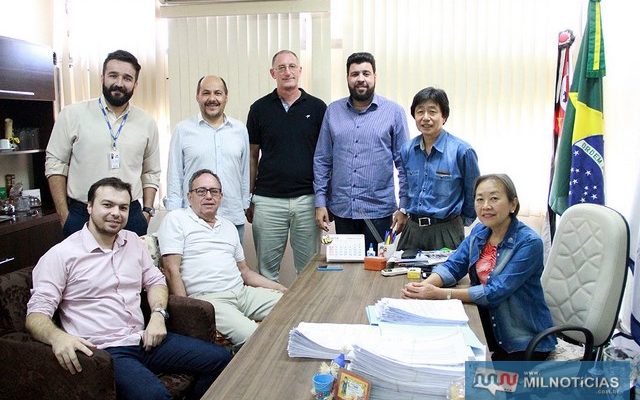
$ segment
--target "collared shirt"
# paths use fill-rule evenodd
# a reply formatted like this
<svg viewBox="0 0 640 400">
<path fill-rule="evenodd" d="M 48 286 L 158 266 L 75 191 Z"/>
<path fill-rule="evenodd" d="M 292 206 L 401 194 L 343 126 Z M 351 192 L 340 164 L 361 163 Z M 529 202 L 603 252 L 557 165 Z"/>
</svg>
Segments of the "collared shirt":
<svg viewBox="0 0 640 400">
<path fill-rule="evenodd" d="M 400 186 L 400 207 L 406 208 L 408 213 L 420 216 L 427 216 L 443 219 L 454 216 L 461 215 L 466 226 L 470 225 L 476 217 L 474 206 L 474 186 L 476 178 L 480 175 L 477 156 L 474 150 L 470 145 L 443 129 L 433 145 L 429 155 L 425 152 L 422 135 L 417 136 L 403 146 L 401 150 L 402 161 L 406 175 L 406 187 Z"/>
<path fill-rule="evenodd" d="M 353 107 L 348 97 L 336 101 L 330 104 L 326 111 L 314 157 L 314 185 L 316 197 L 315 202 L 316 207 L 328 207 L 333 214 L 343 218 L 359 219 L 382 218 L 390 215 L 397 209 L 394 188 L 394 164 L 398 171 L 400 187 L 405 186 L 405 175 L 400 156 L 400 148 L 408 139 L 408 128 L 405 114 L 401 106 L 378 95 L 374 95 L 372 103 L 363 111 L 359 111 Z"/>
<path fill-rule="evenodd" d="M 244 224 L 245 220 L 244 210 L 248 208 L 250 199 L 249 186 L 249 145 L 247 129 L 243 123 L 225 115 L 223 124 L 217 128 L 213 127 L 199 115 L 182 121 L 176 127 L 171 139 L 167 175 L 167 197 L 165 205 L 167 209 L 172 210 L 188 206 L 187 194 L 189 190 L 189 181 L 193 173 L 201 169 L 210 169 L 220 177 L 223 191 L 223 199 L 218 213 L 238 225 Z"/>
<path fill-rule="evenodd" d="M 188 296 L 210 293 L 217 293 L 230 290 L 239 292 L 245 286 L 237 264 L 245 259 L 237 230 L 231 222 L 223 217 L 217 216 L 213 227 L 195 214 L 190 207 L 171 211 L 164 218 L 158 231 L 159 244 L 162 255 L 177 254 L 182 256 L 180 273 Z"/>
<path fill-rule="evenodd" d="M 33 287 L 27 307 L 27 315 L 36 312 L 52 317 L 58 308 L 62 328 L 69 334 L 87 339 L 99 348 L 136 345 L 140 343 L 144 327 L 143 315 L 140 306 L 142 289 L 148 289 L 155 285 L 166 285 L 164 276 L 154 264 L 144 244 L 135 233 L 123 230 L 118 233 L 112 250 L 105 250 L 100 247 L 86 224 L 83 229 L 73 234 L 43 255 L 33 271 Z"/>
<path fill-rule="evenodd" d="M 301 89 L 299 98 L 287 107 L 275 90 L 255 101 L 251 106 L 247 119 L 247 126 L 250 144 L 259 146 L 261 155 L 259 161 L 254 193 L 261 196 L 277 198 L 291 198 L 313 194 L 313 157 L 326 106 L 324 102 Z"/>
<path fill-rule="evenodd" d="M 553 325 L 550 310 L 546 304 L 540 280 L 543 269 L 543 246 L 541 238 L 530 228 L 514 217 L 502 242 L 497 246 L 496 265 L 489 275 L 486 285 L 479 284 L 475 266 L 480 257 L 481 252 L 491 235 L 491 229 L 481 224 L 476 225 L 449 259 L 444 263 L 434 268 L 433 272 L 439 275 L 443 281 L 443 287 L 453 286 L 469 272 L 471 280 L 469 294 L 472 301 L 480 306 L 486 307 L 491 317 L 492 327 L 498 344 L 507 352 L 524 351 L 532 337 Z M 540 344 L 536 351 L 547 352 L 555 347 L 556 340 L 554 336 L 548 336 Z"/>
<path fill-rule="evenodd" d="M 62 175 L 67 176 L 67 194 L 70 198 L 86 203 L 89 187 L 98 180 L 107 177 L 117 177 L 131 184 L 133 199 L 142 199 L 143 188 L 150 187 L 158 189 L 160 178 L 160 157 L 157 125 L 151 117 L 139 108 L 129 105 L 128 109 L 118 117 L 107 107 L 105 99 L 100 97 L 115 135 L 125 114 L 129 113 L 117 141 L 117 147 L 120 157 L 120 168 L 112 169 L 110 163 L 110 153 L 112 149 L 112 138 L 97 99 L 69 105 L 60 112 L 53 128 L 46 152 L 45 176 Z"/>
</svg>

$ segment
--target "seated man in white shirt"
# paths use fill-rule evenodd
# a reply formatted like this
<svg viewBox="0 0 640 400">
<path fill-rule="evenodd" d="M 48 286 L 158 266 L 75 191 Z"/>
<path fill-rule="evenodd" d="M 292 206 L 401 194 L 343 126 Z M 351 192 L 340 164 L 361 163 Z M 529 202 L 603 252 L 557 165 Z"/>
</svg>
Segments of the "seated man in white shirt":
<svg viewBox="0 0 640 400">
<path fill-rule="evenodd" d="M 257 328 L 256 322 L 266 317 L 286 290 L 284 286 L 268 279 L 254 271 L 247 265 L 237 231 L 233 223 L 223 217 L 217 216 L 217 211 L 223 198 L 222 186 L 217 175 L 210 170 L 202 169 L 194 173 L 189 182 L 188 200 L 190 207 L 170 211 L 164 219 L 158 232 L 159 243 L 168 284 L 172 294 L 197 298 L 213 303 L 216 315 L 216 329 L 236 346 L 242 345 Z"/>
</svg>

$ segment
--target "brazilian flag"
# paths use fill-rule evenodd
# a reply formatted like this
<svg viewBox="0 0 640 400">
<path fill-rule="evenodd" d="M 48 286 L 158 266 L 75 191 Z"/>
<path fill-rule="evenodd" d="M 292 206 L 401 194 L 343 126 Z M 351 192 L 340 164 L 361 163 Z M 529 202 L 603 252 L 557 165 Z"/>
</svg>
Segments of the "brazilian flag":
<svg viewBox="0 0 640 400">
<path fill-rule="evenodd" d="M 573 80 L 571 85 L 564 123 L 556 156 L 554 174 L 548 204 L 555 213 L 561 214 L 570 206 L 580 203 L 604 204 L 604 126 L 602 88 L 602 82 L 606 72 L 604 52 L 604 41 L 601 22 L 600 7 L 600 0 L 589 0 L 588 19 L 580 48 Z"/>
</svg>

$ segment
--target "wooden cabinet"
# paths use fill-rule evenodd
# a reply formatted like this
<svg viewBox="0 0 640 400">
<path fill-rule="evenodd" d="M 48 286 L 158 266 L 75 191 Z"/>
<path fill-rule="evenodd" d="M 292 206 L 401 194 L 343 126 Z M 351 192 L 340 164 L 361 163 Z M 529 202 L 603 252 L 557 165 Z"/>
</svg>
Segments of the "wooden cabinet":
<svg viewBox="0 0 640 400">
<path fill-rule="evenodd" d="M 27 148 L 19 148 L 15 151 L 0 152 L 0 161 L 3 166 L 9 166 L 9 170 L 0 172 L 0 186 L 4 186 L 4 175 L 18 171 L 29 180 L 31 188 L 41 189 L 42 206 L 37 216 L 18 215 L 14 222 L 0 222 L 0 274 L 12 269 L 35 264 L 41 255 L 53 245 L 61 240 L 62 232 L 55 210 L 44 172 L 45 162 L 45 151 L 54 123 L 54 112 L 55 94 L 53 52 L 49 47 L 11 38 L 0 36 L 0 136 L 4 137 L 4 118 L 12 118 L 14 133 L 26 128 L 37 128 L 37 147 Z M 13 257 L 14 261 L 4 261 Z"/>
<path fill-rule="evenodd" d="M 49 214 L 39 215 L 34 217 L 18 216 L 14 222 L 3 222 L 0 226 L 0 274 L 11 272 L 17 269 L 36 264 L 41 256 L 54 245 L 63 239 L 62 231 L 58 216 L 54 212 Z"/>
<path fill-rule="evenodd" d="M 26 100 L 30 101 L 34 100 L 55 101 L 53 53 L 52 49 L 46 46 L 31 43 L 21 40 L 0 36 L 0 97 L 7 99 Z"/>
<path fill-rule="evenodd" d="M 54 103 L 55 99 L 53 53 L 52 49 L 46 46 L 39 45 L 12 38 L 0 37 L 0 126 L 4 127 L 4 118 L 11 118 L 13 122 L 14 132 L 27 128 L 36 128 L 38 132 L 37 140 L 38 148 L 19 148 L 18 151 L 0 152 L 0 157 L 3 157 L 4 164 L 30 165 L 28 173 L 32 187 L 41 189 L 43 208 L 49 210 L 53 209 L 53 204 L 44 173 L 45 151 L 54 123 Z M 0 186 L 4 185 L 4 174 L 13 171 L 3 171 L 0 180 Z M 26 161 L 19 158 L 26 157 Z"/>
</svg>

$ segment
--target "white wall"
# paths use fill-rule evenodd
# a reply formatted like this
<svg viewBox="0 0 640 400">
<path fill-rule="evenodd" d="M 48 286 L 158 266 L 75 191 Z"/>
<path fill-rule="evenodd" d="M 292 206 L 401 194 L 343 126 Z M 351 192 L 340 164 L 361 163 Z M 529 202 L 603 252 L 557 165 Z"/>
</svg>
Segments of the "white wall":
<svg viewBox="0 0 640 400">
<path fill-rule="evenodd" d="M 16 38 L 42 44 L 49 46 L 53 46 L 53 12 L 54 0 L 0 0 L 0 35 Z"/>
</svg>

